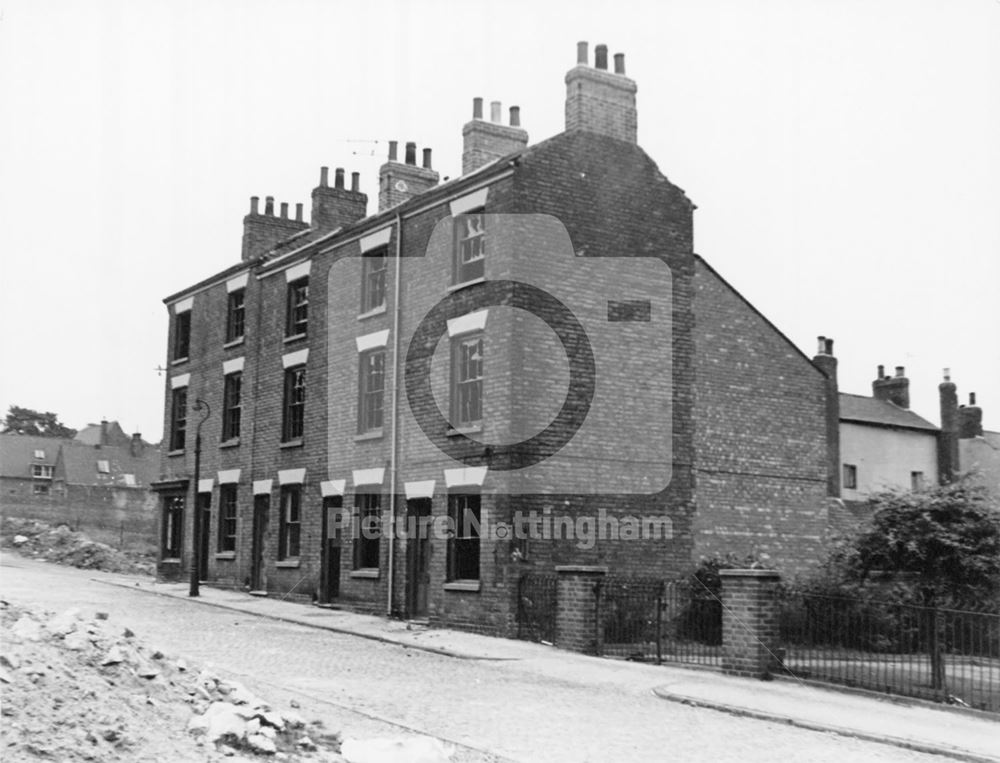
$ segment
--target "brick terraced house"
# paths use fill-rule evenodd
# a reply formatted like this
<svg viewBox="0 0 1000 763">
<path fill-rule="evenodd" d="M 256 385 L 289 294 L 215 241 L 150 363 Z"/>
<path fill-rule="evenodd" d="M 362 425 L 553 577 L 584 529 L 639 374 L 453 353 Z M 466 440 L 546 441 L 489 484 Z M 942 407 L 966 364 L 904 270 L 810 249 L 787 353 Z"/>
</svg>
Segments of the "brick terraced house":
<svg viewBox="0 0 1000 763">
<path fill-rule="evenodd" d="M 607 47 L 597 45 L 594 66 L 581 42 L 576 65 L 566 75 L 565 132 L 531 146 L 515 106 L 506 125 L 495 102 L 487 120 L 479 98 L 464 129 L 463 176 L 441 183 L 427 150 L 408 143 L 401 161 L 394 142 L 379 173 L 378 212 L 369 215 L 357 172 L 348 184 L 338 168 L 331 186 L 326 168 L 312 194 L 312 216 L 253 198 L 245 220 L 241 262 L 165 299 L 170 319 L 165 415 L 167 438 L 160 481 L 162 549 L 159 570 L 166 579 L 185 575 L 195 554 L 208 583 L 427 619 L 432 623 L 504 635 L 515 629 L 518 581 L 523 573 L 568 565 L 603 565 L 614 573 L 680 576 L 705 555 L 756 550 L 792 573 L 819 560 L 839 461 L 826 442 L 836 384 L 692 250 L 694 205 L 637 144 L 636 88 L 619 53 L 609 71 Z M 451 537 L 392 532 L 394 522 L 467 518 Z M 588 542 L 566 537 L 568 523 L 590 528 L 600 516 L 607 531 Z M 199 399 L 212 411 L 202 425 L 201 472 L 193 469 Z M 509 531 L 524 515 L 540 518 L 529 538 Z M 195 553 L 191 540 L 196 515 L 203 531 Z M 633 517 L 650 524 L 636 532 Z"/>
</svg>

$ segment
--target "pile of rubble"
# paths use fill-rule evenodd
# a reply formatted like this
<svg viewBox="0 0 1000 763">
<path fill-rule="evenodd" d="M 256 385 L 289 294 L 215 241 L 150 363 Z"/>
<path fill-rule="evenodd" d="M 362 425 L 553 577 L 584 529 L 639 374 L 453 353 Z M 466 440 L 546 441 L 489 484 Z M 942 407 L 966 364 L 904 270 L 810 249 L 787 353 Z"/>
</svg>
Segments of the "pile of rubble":
<svg viewBox="0 0 1000 763">
<path fill-rule="evenodd" d="M 129 574 L 155 574 L 155 564 L 148 560 L 135 558 L 106 544 L 94 541 L 84 533 L 72 531 L 67 525 L 52 526 L 42 521 L 12 517 L 4 517 L 0 531 L 0 545 L 15 549 L 23 555 L 82 568 Z"/>
<path fill-rule="evenodd" d="M 324 733 L 318 721 L 308 726 L 294 710 L 276 710 L 235 681 L 224 680 L 207 670 L 194 671 L 181 659 L 173 659 L 140 643 L 128 628 L 113 625 L 101 612 L 91 619 L 75 608 L 57 615 L 0 601 L 0 689 L 3 698 L 0 731 L 0 753 L 5 759 L 46 758 L 67 761 L 241 760 L 264 755 L 287 761 L 342 761 L 339 736 Z"/>
</svg>

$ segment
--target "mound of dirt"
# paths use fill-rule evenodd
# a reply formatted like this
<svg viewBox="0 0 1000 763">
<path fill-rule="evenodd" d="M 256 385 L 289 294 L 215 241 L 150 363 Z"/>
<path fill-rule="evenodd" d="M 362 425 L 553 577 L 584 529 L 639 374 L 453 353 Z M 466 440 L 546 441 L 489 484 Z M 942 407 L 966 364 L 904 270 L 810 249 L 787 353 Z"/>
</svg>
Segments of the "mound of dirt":
<svg viewBox="0 0 1000 763">
<path fill-rule="evenodd" d="M 14 549 L 27 556 L 80 568 L 130 574 L 155 574 L 155 564 L 145 559 L 138 559 L 103 543 L 93 541 L 85 533 L 72 531 L 67 525 L 53 526 L 40 521 L 6 516 L 0 525 L 0 546 Z"/>
<path fill-rule="evenodd" d="M 236 682 L 223 680 L 207 670 L 195 671 L 181 659 L 172 659 L 143 645 L 129 629 L 111 622 L 101 612 L 87 618 L 78 608 L 57 614 L 0 602 L 0 691 L 2 695 L 0 749 L 5 760 L 116 761 L 237 761 L 269 756 L 288 761 L 342 762 L 339 736 L 324 734 L 318 722 L 309 726 L 294 710 L 278 711 Z"/>
</svg>

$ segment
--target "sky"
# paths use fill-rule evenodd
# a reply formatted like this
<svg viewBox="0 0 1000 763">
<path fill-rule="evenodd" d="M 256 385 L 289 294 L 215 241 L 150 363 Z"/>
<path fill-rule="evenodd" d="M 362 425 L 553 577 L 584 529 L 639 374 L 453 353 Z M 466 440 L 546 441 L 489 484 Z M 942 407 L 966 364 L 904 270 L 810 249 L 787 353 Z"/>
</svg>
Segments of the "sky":
<svg viewBox="0 0 1000 763">
<path fill-rule="evenodd" d="M 625 53 L 627 74 L 638 83 L 638 143 L 695 203 L 695 250 L 808 355 L 814 355 L 817 335 L 834 337 L 842 391 L 869 394 L 877 365 L 906 366 L 914 411 L 938 423 L 937 386 L 948 366 L 963 402 L 976 391 L 988 430 L 1000 426 L 1000 0 L 664 0 L 657 2 L 349 2 L 0 0 L 0 403 L 54 412 L 75 429 L 107 417 L 155 442 L 161 436 L 168 315 L 161 299 L 239 261 L 243 219 L 252 195 L 307 205 L 322 165 L 360 172 L 374 212 L 377 172 L 391 139 L 431 148 L 441 177 L 460 175 L 461 127 L 471 117 L 473 96 L 518 106 L 533 143 L 563 130 L 564 73 L 575 64 L 578 39 Z"/>
</svg>

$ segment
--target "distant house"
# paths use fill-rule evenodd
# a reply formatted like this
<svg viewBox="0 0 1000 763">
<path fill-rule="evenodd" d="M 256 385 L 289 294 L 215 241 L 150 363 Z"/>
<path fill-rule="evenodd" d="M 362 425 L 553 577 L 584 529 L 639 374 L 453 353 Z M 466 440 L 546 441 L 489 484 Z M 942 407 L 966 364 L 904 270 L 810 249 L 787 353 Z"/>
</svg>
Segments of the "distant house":
<svg viewBox="0 0 1000 763">
<path fill-rule="evenodd" d="M 155 508 L 155 500 L 148 487 L 158 474 L 160 454 L 158 448 L 142 440 L 140 434 L 126 435 L 117 422 L 103 421 L 82 430 L 74 439 L 8 434 L 0 434 L 0 509 L 6 514 L 27 516 L 45 520 L 94 525 L 114 524 L 133 519 L 150 519 Z"/>
<path fill-rule="evenodd" d="M 970 393 L 968 405 L 958 405 L 957 390 L 946 368 L 944 381 L 939 385 L 942 425 L 941 470 L 947 474 L 968 473 L 974 481 L 984 485 L 1000 497 L 1000 432 L 987 431 L 982 428 L 982 410 L 977 404 L 975 392 Z"/>
</svg>

